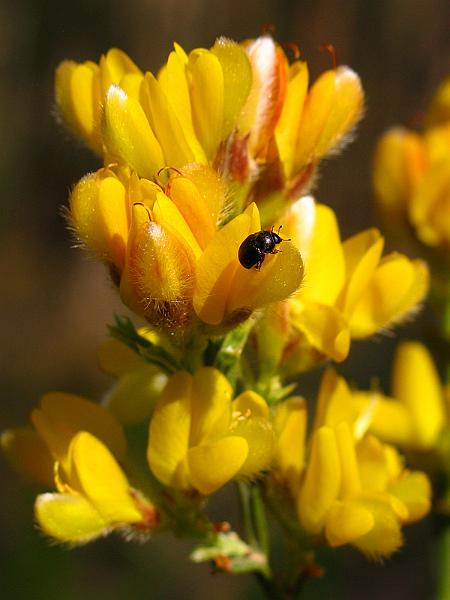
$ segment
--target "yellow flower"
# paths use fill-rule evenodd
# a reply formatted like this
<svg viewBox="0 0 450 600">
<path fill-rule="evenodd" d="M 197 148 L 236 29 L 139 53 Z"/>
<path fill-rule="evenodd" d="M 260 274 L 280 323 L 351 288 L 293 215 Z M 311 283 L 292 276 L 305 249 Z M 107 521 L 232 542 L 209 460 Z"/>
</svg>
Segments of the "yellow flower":
<svg viewBox="0 0 450 600">
<path fill-rule="evenodd" d="M 405 318 L 425 296 L 428 286 L 428 271 L 425 263 L 419 260 L 411 260 L 398 252 L 382 256 L 384 240 L 377 229 L 368 229 L 342 242 L 335 214 L 328 206 L 316 204 L 310 196 L 297 200 L 281 220 L 294 243 L 300 250 L 305 266 L 305 274 L 300 290 L 284 304 L 269 308 L 258 326 L 258 346 L 265 360 L 280 368 L 287 374 L 308 369 L 326 356 L 338 362 L 344 360 L 348 354 L 351 340 L 365 338 L 391 326 Z"/>
<path fill-rule="evenodd" d="M 323 157 L 340 149 L 349 138 L 350 133 L 363 115 L 364 95 L 358 75 L 348 67 L 342 66 L 323 72 L 308 91 L 309 72 L 306 62 L 297 60 L 289 66 L 286 94 L 281 115 L 275 130 L 275 137 L 287 187 L 291 195 L 298 198 L 300 192 L 308 188 L 308 182 L 312 180 L 316 166 Z"/>
<path fill-rule="evenodd" d="M 126 443 L 121 426 L 104 408 L 80 397 L 61 393 L 49 393 L 42 398 L 40 408 L 33 411 L 31 417 L 34 429 L 27 430 L 25 442 L 23 429 L 11 430 L 2 434 L 2 445 L 17 464 L 40 482 L 49 485 L 48 477 L 49 465 L 53 463 L 54 481 L 57 492 L 41 494 L 36 500 L 35 509 L 37 521 L 43 532 L 59 541 L 78 544 L 87 542 L 114 529 L 133 528 L 140 530 L 149 530 L 156 524 L 157 516 L 154 507 L 141 493 L 133 489 L 119 463 L 125 459 Z M 47 477 L 42 477 L 43 466 L 38 464 L 43 458 L 45 462 Z"/>
<path fill-rule="evenodd" d="M 204 367 L 197 370 L 193 376 L 183 371 L 171 377 L 154 412 L 150 425 L 147 457 L 152 472 L 165 485 L 182 490 L 194 489 L 203 494 L 211 494 L 232 479 L 254 477 L 269 466 L 272 460 L 274 440 L 269 418 L 268 406 L 260 396 L 252 392 L 244 392 L 232 401 L 232 388 L 224 375 L 214 368 Z"/>
<path fill-rule="evenodd" d="M 449 79 L 447 79 L 440 87 L 432 103 L 427 120 L 427 128 L 420 134 L 399 127 L 391 129 L 383 135 L 379 142 L 375 158 L 373 180 L 380 211 L 388 227 L 395 235 L 395 228 L 401 225 L 404 230 L 407 223 L 411 224 L 419 240 L 427 246 L 449 249 L 450 241 L 450 125 Z"/>
<path fill-rule="evenodd" d="M 137 313 L 146 317 L 150 323 L 170 329 L 189 326 L 197 318 L 207 325 L 222 328 L 231 327 L 244 320 L 256 309 L 286 297 L 295 291 L 302 281 L 303 263 L 298 250 L 289 242 L 283 243 L 283 251 L 267 257 L 262 270 L 246 269 L 238 261 L 238 249 L 248 235 L 262 230 L 258 210 L 255 203 L 220 228 L 224 201 L 224 191 L 219 177 L 207 167 L 193 166 L 183 173 L 172 174 L 164 189 L 123 169 L 103 169 L 82 179 L 73 190 L 70 200 L 70 220 L 79 238 L 109 266 L 114 280 L 119 284 L 122 300 Z"/>
<path fill-rule="evenodd" d="M 424 473 L 406 471 L 395 449 L 382 443 L 372 435 L 364 435 L 371 419 L 368 411 L 358 413 L 351 401 L 351 393 L 343 379 L 332 370 L 327 370 L 322 380 L 314 426 L 308 444 L 305 449 L 306 408 L 303 401 L 294 398 L 279 406 L 275 419 L 278 443 L 273 476 L 278 483 L 286 485 L 295 502 L 299 521 L 304 529 L 314 537 L 323 538 L 333 547 L 351 543 L 368 556 L 376 558 L 390 555 L 402 545 L 401 525 L 421 518 L 428 512 L 430 504 L 430 485 Z"/>
<path fill-rule="evenodd" d="M 444 429 L 448 427 L 447 407 L 445 403 L 444 392 L 431 356 L 425 346 L 418 342 L 408 341 L 400 344 L 396 353 L 392 376 L 391 397 L 384 397 L 380 394 L 376 394 L 376 402 L 370 428 L 373 433 L 389 443 L 393 443 L 402 447 L 424 452 L 437 448 L 440 436 Z M 373 394 L 360 392 L 356 397 L 356 402 L 360 405 L 364 405 Z"/>
<path fill-rule="evenodd" d="M 180 169 L 191 163 L 209 164 L 224 173 L 225 179 L 245 184 L 240 192 L 244 208 L 251 197 L 262 198 L 274 188 L 295 197 L 311 183 L 315 169 L 320 159 L 341 147 L 362 114 L 363 93 L 358 76 L 347 67 L 341 66 L 323 73 L 308 91 L 308 71 L 306 63 L 296 60 L 290 66 L 284 51 L 268 35 L 240 44 L 220 37 L 211 49 L 197 48 L 187 54 L 177 43 L 156 78 L 151 72 L 143 74 L 123 52 L 113 48 L 96 63 L 90 61 L 80 64 L 67 60 L 58 67 L 56 78 L 56 99 L 62 116 L 70 127 L 104 158 L 105 164 L 113 160 L 129 166 L 142 177 L 154 179 L 161 167 L 168 166 Z M 258 179 L 267 175 L 271 183 L 269 187 L 258 185 Z"/>
<path fill-rule="evenodd" d="M 55 94 L 57 106 L 63 119 L 73 132 L 80 136 L 93 150 L 102 155 L 104 149 L 101 134 L 101 109 L 110 85 L 116 84 L 129 93 L 138 89 L 143 76 L 139 69 L 123 51 L 113 48 L 100 58 L 99 64 L 89 61 L 80 64 L 73 61 L 63 61 L 56 70 L 55 79 Z"/>
</svg>

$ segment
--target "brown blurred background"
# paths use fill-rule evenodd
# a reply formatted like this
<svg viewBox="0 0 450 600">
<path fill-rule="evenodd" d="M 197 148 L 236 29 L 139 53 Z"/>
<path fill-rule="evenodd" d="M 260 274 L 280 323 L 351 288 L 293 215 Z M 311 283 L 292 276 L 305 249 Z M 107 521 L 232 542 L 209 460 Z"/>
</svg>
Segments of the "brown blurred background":
<svg viewBox="0 0 450 600">
<path fill-rule="evenodd" d="M 96 370 L 95 352 L 113 312 L 122 309 L 101 267 L 70 246 L 72 242 L 61 215 L 70 188 L 83 174 L 98 167 L 95 157 L 61 131 L 53 115 L 53 72 L 58 63 L 65 58 L 95 60 L 112 45 L 123 48 L 143 69 L 158 70 L 176 40 L 186 49 L 212 45 L 216 36 L 223 35 L 239 40 L 258 35 L 264 25 L 273 24 L 277 40 L 297 43 L 314 76 L 330 66 L 330 58 L 317 50 L 321 43 L 335 43 L 339 63 L 349 64 L 360 74 L 367 94 L 367 112 L 355 142 L 338 158 L 323 166 L 316 197 L 336 208 L 345 237 L 372 223 L 370 167 L 375 141 L 384 128 L 396 123 L 417 123 L 438 81 L 450 70 L 450 5 L 447 0 L 310 0 L 168 0 L 161 2 L 150 0 L 58 2 L 54 0 L 2 0 L 0 7 L 0 133 L 1 237 L 0 272 L 2 276 L 1 345 L 2 384 L 0 429 L 24 423 L 40 395 L 47 390 L 66 390 L 94 397 L 104 390 L 108 380 Z M 70 599 L 210 598 L 213 587 L 215 599 L 260 597 L 250 578 L 235 579 L 209 574 L 207 567 L 189 566 L 186 543 L 165 539 L 141 546 L 111 538 L 72 552 L 50 545 L 32 525 L 33 490 L 29 490 L 1 461 L 0 511 L 2 572 L 0 588 L 1 598 Z M 432 535 L 426 523 L 409 531 L 410 545 L 385 566 L 369 565 L 350 551 L 341 553 L 327 580 L 311 586 L 308 598 L 430 598 L 433 587 Z M 380 339 L 355 346 L 350 362 L 340 369 L 365 386 L 377 372 L 384 382 L 395 339 Z M 399 336 L 411 334 L 403 327 Z M 216 510 L 221 512 L 220 498 Z"/>
</svg>

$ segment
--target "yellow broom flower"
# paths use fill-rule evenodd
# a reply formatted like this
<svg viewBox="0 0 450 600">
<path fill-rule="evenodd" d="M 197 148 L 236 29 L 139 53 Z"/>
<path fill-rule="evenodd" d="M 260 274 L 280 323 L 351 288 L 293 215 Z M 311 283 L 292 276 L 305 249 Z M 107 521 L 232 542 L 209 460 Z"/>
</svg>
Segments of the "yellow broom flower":
<svg viewBox="0 0 450 600">
<path fill-rule="evenodd" d="M 286 297 L 297 289 L 302 280 L 303 264 L 298 250 L 289 242 L 284 243 L 282 252 L 268 256 L 261 270 L 245 269 L 238 261 L 239 246 L 249 235 L 261 230 L 258 208 L 253 203 L 242 213 L 222 226 L 224 193 L 220 179 L 208 167 L 192 166 L 183 172 L 172 174 L 165 189 L 124 169 L 103 169 L 82 179 L 73 190 L 70 200 L 70 220 L 80 240 L 97 254 L 109 267 L 114 280 L 119 284 L 122 300 L 131 308 L 148 319 L 150 323 L 170 329 L 190 326 L 196 318 L 208 326 L 223 328 L 231 327 L 244 320 L 256 309 Z"/>
<path fill-rule="evenodd" d="M 450 122 L 449 79 L 447 78 L 439 88 L 432 102 L 426 121 L 427 126 L 421 134 L 399 127 L 391 129 L 383 135 L 379 142 L 375 157 L 373 180 L 381 215 L 394 234 L 399 225 L 405 230 L 407 225 L 412 226 L 418 239 L 424 245 L 448 250 L 450 241 Z"/>
<path fill-rule="evenodd" d="M 302 371 L 326 357 L 339 362 L 345 359 L 350 349 L 350 340 L 365 338 L 391 326 L 405 318 L 425 296 L 428 288 L 428 271 L 425 263 L 419 260 L 411 260 L 398 252 L 382 256 L 384 240 L 377 229 L 368 229 L 342 242 L 335 214 L 331 208 L 318 204 L 309 195 L 295 202 L 281 220 L 293 241 L 299 248 L 305 265 L 305 275 L 301 287 L 295 295 L 282 304 L 268 309 L 263 319 L 258 325 L 258 347 L 266 360 L 274 367 L 278 365 L 287 374 Z"/>
<path fill-rule="evenodd" d="M 419 342 L 407 341 L 400 344 L 396 352 L 392 374 L 391 397 L 386 397 L 379 393 L 375 394 L 376 402 L 370 427 L 371 431 L 381 439 L 407 449 L 423 452 L 437 450 L 443 430 L 448 429 L 448 416 L 444 390 L 431 356 L 425 346 Z M 361 406 L 374 399 L 374 394 L 361 392 L 355 396 L 357 404 Z"/>
<path fill-rule="evenodd" d="M 59 541 L 76 544 L 85 543 L 116 529 L 150 530 L 156 524 L 157 516 L 154 506 L 139 492 L 133 489 L 119 463 L 125 459 L 126 443 L 121 426 L 107 410 L 83 398 L 69 394 L 51 393 L 43 396 L 40 408 L 34 410 L 31 417 L 35 429 L 27 429 L 11 430 L 2 434 L 2 446 L 21 470 L 27 472 L 41 484 L 52 485 L 49 481 L 49 468 L 52 464 L 57 492 L 41 494 L 36 500 L 35 509 L 36 519 L 43 532 Z M 46 467 L 46 478 L 43 475 L 42 459 Z"/>
<path fill-rule="evenodd" d="M 325 71 L 308 91 L 308 71 L 306 63 L 296 59 L 291 66 L 282 48 L 268 35 L 239 44 L 221 37 L 210 49 L 198 48 L 187 54 L 177 43 L 158 75 L 142 73 L 124 52 L 112 48 L 97 64 L 91 61 L 80 64 L 66 60 L 58 67 L 55 84 L 57 104 L 63 118 L 90 146 L 104 157 L 105 164 L 113 160 L 130 167 L 142 177 L 154 179 L 161 167 L 168 166 L 180 169 L 191 163 L 209 164 L 222 172 L 227 180 L 245 184 L 241 193 L 244 208 L 252 197 L 263 198 L 266 193 L 284 190 L 294 198 L 311 183 L 316 166 L 322 158 L 341 147 L 361 116 L 364 96 L 358 76 L 346 66 Z M 266 190 L 254 180 L 266 177 L 266 171 L 271 184 Z"/>
<path fill-rule="evenodd" d="M 319 393 L 319 401 L 313 430 L 305 448 L 306 409 L 304 402 L 294 398 L 281 405 L 275 419 L 278 443 L 273 476 L 278 485 L 286 485 L 295 503 L 299 520 L 303 528 L 315 538 L 323 539 L 332 547 L 351 544 L 373 559 L 388 556 L 402 545 L 401 525 L 421 519 L 428 511 L 430 504 L 430 485 L 424 473 L 406 471 L 395 449 L 382 443 L 372 435 L 364 435 L 371 419 L 367 412 L 358 413 L 351 401 L 351 393 L 343 379 L 332 370 L 327 370 L 324 375 Z"/>
<path fill-rule="evenodd" d="M 273 456 L 274 439 L 269 417 L 269 408 L 260 396 L 252 392 L 244 392 L 232 401 L 232 388 L 224 375 L 214 368 L 204 367 L 197 370 L 193 376 L 183 371 L 171 377 L 155 409 L 150 425 L 147 457 L 151 470 L 158 479 L 167 486 L 182 490 L 195 490 L 205 495 L 211 494 L 234 478 L 248 478 L 257 476 L 261 471 L 269 467 Z"/>
</svg>

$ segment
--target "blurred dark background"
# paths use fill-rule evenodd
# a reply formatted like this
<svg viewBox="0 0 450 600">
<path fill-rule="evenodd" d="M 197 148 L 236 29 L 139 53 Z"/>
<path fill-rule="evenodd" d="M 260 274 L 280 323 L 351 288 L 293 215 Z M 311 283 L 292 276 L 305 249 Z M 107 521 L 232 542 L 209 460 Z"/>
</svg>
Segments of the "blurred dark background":
<svg viewBox="0 0 450 600">
<path fill-rule="evenodd" d="M 370 181 L 371 160 L 376 139 L 385 128 L 399 122 L 410 124 L 419 121 L 437 83 L 449 71 L 450 41 L 450 5 L 447 0 L 333 0 L 167 0 L 163 3 L 152 0 L 58 2 L 54 0 L 2 0 L 0 7 L 0 135 L 1 237 L 0 272 L 3 278 L 0 317 L 3 343 L 1 347 L 2 380 L 1 429 L 24 423 L 43 391 L 64 390 L 97 397 L 108 383 L 96 368 L 95 353 L 114 310 L 122 310 L 102 268 L 73 247 L 61 213 L 71 186 L 85 173 L 98 167 L 96 158 L 66 135 L 56 123 L 53 108 L 53 72 L 64 58 L 97 60 L 111 45 L 125 49 L 141 68 L 156 71 L 164 61 L 175 39 L 186 49 L 212 45 L 216 36 L 223 35 L 239 40 L 257 36 L 265 24 L 273 24 L 277 40 L 297 43 L 314 77 L 330 66 L 330 58 L 317 49 L 323 43 L 335 43 L 339 63 L 349 64 L 360 74 L 367 96 L 367 112 L 354 143 L 338 158 L 323 166 L 316 197 L 337 209 L 344 237 L 373 223 Z M 64 595 L 65 599 L 176 598 L 210 598 L 213 587 L 215 600 L 260 597 L 250 578 L 212 577 L 207 568 L 189 565 L 186 543 L 166 538 L 141 546 L 112 538 L 72 551 L 50 545 L 34 528 L 32 518 L 33 490 L 28 489 L 1 460 L 0 524 L 1 596 L 6 599 L 52 599 Z M 308 598 L 429 599 L 433 588 L 433 560 L 428 523 L 409 530 L 410 545 L 385 565 L 369 564 L 351 551 L 341 552 L 328 580 L 310 586 Z M 376 373 L 386 383 L 389 363 L 396 340 L 391 337 L 353 346 L 352 358 L 340 369 L 365 386 Z M 412 335 L 404 326 L 398 336 Z M 227 514 L 219 499 L 216 510 Z"/>
</svg>

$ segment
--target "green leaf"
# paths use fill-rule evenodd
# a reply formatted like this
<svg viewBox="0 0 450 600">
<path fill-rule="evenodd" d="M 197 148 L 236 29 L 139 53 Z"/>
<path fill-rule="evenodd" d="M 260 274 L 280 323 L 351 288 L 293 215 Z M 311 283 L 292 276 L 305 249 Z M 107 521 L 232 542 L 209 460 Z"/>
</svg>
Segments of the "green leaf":
<svg viewBox="0 0 450 600">
<path fill-rule="evenodd" d="M 183 369 L 177 359 L 162 347 L 155 344 L 146 338 L 139 334 L 134 325 L 129 318 L 124 316 L 114 315 L 114 324 L 108 327 L 110 335 L 123 343 L 140 355 L 148 362 L 157 366 L 168 375 Z"/>
</svg>

